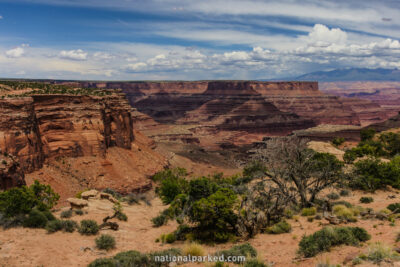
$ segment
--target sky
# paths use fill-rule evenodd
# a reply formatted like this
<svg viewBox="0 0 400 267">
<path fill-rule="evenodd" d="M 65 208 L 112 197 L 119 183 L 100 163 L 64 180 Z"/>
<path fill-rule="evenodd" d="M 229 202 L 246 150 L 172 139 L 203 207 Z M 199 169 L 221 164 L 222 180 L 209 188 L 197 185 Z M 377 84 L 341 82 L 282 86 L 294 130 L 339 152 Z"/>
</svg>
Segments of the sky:
<svg viewBox="0 0 400 267">
<path fill-rule="evenodd" d="M 357 67 L 370 68 L 400 68 L 400 1 L 396 0 L 323 0 L 282 0 L 278 1 L 258 0 L 22 0 L 0 0 L 0 77 L 5 78 L 104 80 L 157 80 L 274 79 L 296 76 L 315 71 Z"/>
</svg>

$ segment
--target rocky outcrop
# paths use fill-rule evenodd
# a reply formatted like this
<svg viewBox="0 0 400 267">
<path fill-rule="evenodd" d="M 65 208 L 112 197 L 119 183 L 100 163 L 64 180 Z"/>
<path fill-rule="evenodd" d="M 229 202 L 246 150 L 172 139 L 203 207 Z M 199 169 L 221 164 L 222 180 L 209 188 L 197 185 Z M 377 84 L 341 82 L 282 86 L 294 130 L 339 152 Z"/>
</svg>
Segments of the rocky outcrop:
<svg viewBox="0 0 400 267">
<path fill-rule="evenodd" d="M 0 190 L 4 190 L 13 187 L 25 185 L 24 174 L 22 170 L 19 165 L 18 160 L 14 157 L 13 156 L 6 153 L 1 153 L 0 156 Z"/>
<path fill-rule="evenodd" d="M 1 151 L 14 155 L 19 162 L 22 170 L 26 172 L 31 172 L 42 167 L 44 162 L 48 159 L 67 157 L 94 156 L 104 156 L 108 147 L 114 146 L 129 149 L 134 138 L 133 133 L 133 125 L 130 106 L 122 93 L 115 93 L 110 95 L 101 96 L 57 95 L 34 95 L 30 97 L 16 98 L 6 98 L 0 100 L 0 147 Z"/>
</svg>

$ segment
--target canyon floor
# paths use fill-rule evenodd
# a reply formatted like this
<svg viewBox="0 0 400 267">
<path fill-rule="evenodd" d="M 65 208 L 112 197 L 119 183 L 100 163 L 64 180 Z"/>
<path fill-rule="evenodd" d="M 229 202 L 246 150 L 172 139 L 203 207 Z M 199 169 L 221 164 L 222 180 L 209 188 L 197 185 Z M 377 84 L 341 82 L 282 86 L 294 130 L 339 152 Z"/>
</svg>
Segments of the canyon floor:
<svg viewBox="0 0 400 267">
<path fill-rule="evenodd" d="M 97 236 L 83 236 L 76 232 L 72 233 L 59 232 L 48 235 L 44 229 L 37 230 L 24 228 L 15 228 L 7 230 L 0 230 L 0 266 L 85 266 L 97 258 L 113 256 L 119 252 L 130 250 L 136 250 L 142 252 L 150 252 L 175 247 L 183 248 L 186 243 L 177 241 L 173 245 L 157 243 L 154 241 L 165 233 L 172 232 L 177 226 L 175 222 L 170 222 L 166 225 L 158 228 L 152 227 L 151 218 L 157 216 L 165 207 L 159 198 L 155 197 L 153 192 L 148 192 L 151 206 L 144 203 L 131 205 L 123 204 L 123 209 L 128 217 L 128 222 L 120 222 L 120 231 L 102 230 L 101 233 L 108 233 L 116 238 L 116 248 L 107 252 L 96 249 L 94 240 Z M 292 232 L 278 235 L 260 234 L 254 238 L 247 241 L 242 241 L 238 243 L 248 242 L 257 250 L 261 258 L 266 262 L 274 263 L 275 267 L 315 266 L 319 263 L 342 264 L 347 260 L 367 250 L 368 243 L 381 242 L 394 247 L 400 246 L 395 240 L 399 230 L 398 221 L 396 226 L 390 226 L 390 222 L 377 220 L 360 220 L 356 223 L 346 224 L 348 226 L 359 226 L 364 228 L 372 235 L 372 239 L 361 247 L 343 246 L 333 248 L 330 252 L 323 253 L 313 258 L 297 260 L 296 255 L 299 241 L 303 235 L 312 233 L 329 223 L 323 220 L 314 220 L 314 222 L 308 222 L 305 217 L 301 217 L 296 221 L 292 219 L 287 221 L 292 225 Z M 379 210 L 384 208 L 389 204 L 398 201 L 400 195 L 398 191 L 379 191 L 374 194 L 364 194 L 360 192 L 352 192 L 351 196 L 340 198 L 350 203 Z M 89 199 L 89 206 L 85 208 L 88 213 L 81 216 L 75 214 L 72 219 L 78 221 L 85 219 L 93 219 L 100 223 L 105 216 L 112 214 L 112 203 L 107 200 Z M 210 246 L 203 245 L 205 252 L 211 254 L 219 250 L 231 247 L 232 243 Z M 375 201 L 370 204 L 360 204 L 358 199 L 362 196 L 372 196 Z M 210 263 L 191 263 L 182 266 L 210 266 Z M 62 210 L 68 209 L 68 207 L 62 207 L 55 213 L 58 217 Z M 365 263 L 358 266 L 376 266 L 369 263 Z M 384 263 L 380 266 L 399 266 Z M 388 195 L 395 195 L 397 199 L 391 199 Z"/>
</svg>

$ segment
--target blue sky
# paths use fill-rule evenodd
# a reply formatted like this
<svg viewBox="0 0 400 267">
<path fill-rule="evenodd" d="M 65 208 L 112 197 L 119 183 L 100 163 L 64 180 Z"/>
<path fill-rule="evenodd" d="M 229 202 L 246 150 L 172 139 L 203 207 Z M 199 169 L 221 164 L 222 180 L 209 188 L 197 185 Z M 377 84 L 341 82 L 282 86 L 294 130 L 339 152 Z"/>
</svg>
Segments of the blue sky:
<svg viewBox="0 0 400 267">
<path fill-rule="evenodd" d="M 368 0 L 336 1 L 305 0 L 301 1 L 288 0 L 274 1 L 250 0 L 111 0 L 18 0 L 8 1 L 0 0 L 0 77 L 117 80 L 187 80 L 210 79 L 265 79 L 294 76 L 314 71 L 351 67 L 388 68 L 400 68 L 400 2 L 395 0 L 373 1 Z"/>
</svg>

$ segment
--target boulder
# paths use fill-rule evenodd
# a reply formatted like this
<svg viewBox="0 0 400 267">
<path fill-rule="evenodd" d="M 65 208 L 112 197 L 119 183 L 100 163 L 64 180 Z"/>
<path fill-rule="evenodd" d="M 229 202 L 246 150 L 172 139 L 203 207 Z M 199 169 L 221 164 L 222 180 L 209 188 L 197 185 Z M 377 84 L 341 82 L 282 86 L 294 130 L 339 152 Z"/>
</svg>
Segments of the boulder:
<svg viewBox="0 0 400 267">
<path fill-rule="evenodd" d="M 84 207 L 88 206 L 88 201 L 83 199 L 75 198 L 69 198 L 66 200 L 70 203 L 71 209 L 82 209 Z"/>
<path fill-rule="evenodd" d="M 81 193 L 81 198 L 86 200 L 90 198 L 91 197 L 96 197 L 98 195 L 98 191 L 93 189 L 91 190 L 89 190 Z"/>
</svg>

